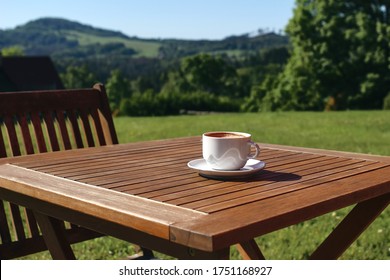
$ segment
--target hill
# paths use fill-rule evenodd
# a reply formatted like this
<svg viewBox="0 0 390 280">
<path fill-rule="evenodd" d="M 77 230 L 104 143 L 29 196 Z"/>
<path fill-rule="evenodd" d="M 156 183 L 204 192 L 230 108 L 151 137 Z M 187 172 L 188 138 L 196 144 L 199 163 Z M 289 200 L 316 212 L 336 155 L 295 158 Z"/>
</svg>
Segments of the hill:
<svg viewBox="0 0 390 280">
<path fill-rule="evenodd" d="M 121 89 L 114 89 L 118 96 L 112 98 L 112 105 L 117 112 L 134 115 L 178 113 L 181 109 L 190 110 L 230 110 L 237 111 L 243 99 L 256 92 L 264 79 L 276 76 L 289 56 L 287 37 L 273 33 L 252 35 L 247 34 L 232 36 L 219 40 L 145 39 L 127 36 L 121 32 L 103 29 L 60 18 L 41 18 L 12 29 L 0 30 L 0 49 L 17 46 L 23 49 L 23 53 L 28 56 L 50 56 L 66 88 L 88 87 L 98 81 L 106 84 L 111 87 L 116 86 Z M 183 65 L 194 59 L 201 68 L 191 67 L 184 72 L 193 74 L 183 75 Z M 185 92 L 185 94 L 177 96 L 177 92 Z M 159 104 L 158 111 L 153 104 Z M 167 106 L 160 106 L 164 101 Z M 207 78 L 209 73 L 211 78 Z"/>
<path fill-rule="evenodd" d="M 107 55 L 124 56 L 128 57 L 163 58 L 171 59 L 195 54 L 200 52 L 236 54 L 241 54 L 250 51 L 256 51 L 260 49 L 279 46 L 285 46 L 289 43 L 287 37 L 272 33 L 260 35 L 252 37 L 247 34 L 228 37 L 222 40 L 191 40 L 169 39 L 144 39 L 136 37 L 130 37 L 118 31 L 113 31 L 99 28 L 64 19 L 56 18 L 41 18 L 27 23 L 12 29 L 0 30 L 0 49 L 6 47 L 18 45 L 23 47 L 25 55 L 51 55 L 54 59 L 59 57 L 76 58 L 86 58 L 99 57 Z"/>
<path fill-rule="evenodd" d="M 131 38 L 120 32 L 107 30 L 94 27 L 65 19 L 53 18 L 43 18 L 37 20 L 31 21 L 14 29 L 0 30 L 0 49 L 6 47 L 18 45 L 23 47 L 25 55 L 36 55 L 65 56 L 82 58 L 93 56 L 113 54 L 126 55 L 132 55 L 139 54 L 146 57 L 155 57 L 158 53 L 159 43 L 147 40 L 140 40 Z"/>
</svg>

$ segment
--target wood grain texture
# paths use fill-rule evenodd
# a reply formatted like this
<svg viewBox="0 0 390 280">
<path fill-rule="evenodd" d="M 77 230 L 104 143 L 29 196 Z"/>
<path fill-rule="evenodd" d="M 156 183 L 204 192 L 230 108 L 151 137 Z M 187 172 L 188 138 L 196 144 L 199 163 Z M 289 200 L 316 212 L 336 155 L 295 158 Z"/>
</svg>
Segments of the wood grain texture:
<svg viewBox="0 0 390 280">
<path fill-rule="evenodd" d="M 89 89 L 59 90 L 18 92 L 0 92 L 0 157 L 0 161 L 6 162 L 14 159 L 18 160 L 25 155 L 30 155 L 79 148 L 106 145 L 106 143 L 117 144 L 118 142 L 110 110 L 108 106 L 108 101 L 104 88 L 100 83 Z M 14 258 L 45 250 L 46 246 L 39 231 L 35 217 L 30 209 L 22 208 L 17 200 L 10 203 L 1 201 L 1 218 L 0 231 L 1 235 L 0 252 L 1 258 Z M 72 243 L 94 238 L 101 235 L 76 226 L 66 232 Z M 53 257 L 57 255 L 57 251 L 53 250 Z M 63 257 L 70 256 L 72 254 L 64 254 Z M 5 198 L 0 195 L 1 200 Z M 12 224 L 10 228 L 7 223 Z M 45 239 L 50 242 L 50 238 Z"/>
<path fill-rule="evenodd" d="M 125 231 L 131 229 L 159 238 L 153 246 L 160 247 L 166 242 L 206 252 L 225 252 L 230 245 L 238 244 L 248 258 L 262 258 L 261 251 L 252 243 L 253 238 L 324 214 L 356 203 L 359 208 L 378 215 L 385 207 L 374 209 L 373 203 L 364 203 L 372 199 L 382 199 L 390 193 L 390 163 L 386 157 L 330 151 L 268 145 L 259 143 L 263 153 L 258 157 L 266 163 L 266 168 L 250 177 L 217 180 L 205 178 L 186 166 L 188 161 L 202 157 L 200 137 L 189 137 L 65 151 L 0 160 L 0 184 L 6 188 L 22 194 L 99 219 L 104 223 L 110 224 L 115 223 Z M 359 234 L 343 230 L 343 234 L 350 234 L 349 242 Z M 374 219 L 367 219 L 364 226 L 368 225 Z"/>
<path fill-rule="evenodd" d="M 115 219 L 116 223 L 149 233 L 160 237 L 169 238 L 169 225 L 177 221 L 178 217 L 182 220 L 187 221 L 205 214 L 194 211 L 144 199 L 136 196 L 126 195 L 116 192 L 86 184 L 64 179 L 38 172 L 10 165 L 2 165 L 0 168 L 0 185 L 4 188 L 27 196 L 31 196 L 37 199 L 66 207 L 92 216 L 99 217 L 104 220 L 110 220 Z"/>
</svg>

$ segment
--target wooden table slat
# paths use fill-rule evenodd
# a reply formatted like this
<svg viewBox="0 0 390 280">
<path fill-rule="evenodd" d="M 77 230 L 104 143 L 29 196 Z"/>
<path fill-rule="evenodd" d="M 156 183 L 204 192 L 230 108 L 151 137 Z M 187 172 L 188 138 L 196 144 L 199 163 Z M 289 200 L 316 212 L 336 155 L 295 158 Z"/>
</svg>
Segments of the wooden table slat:
<svg viewBox="0 0 390 280">
<path fill-rule="evenodd" d="M 77 162 L 84 159 L 93 159 L 103 157 L 103 158 L 112 153 L 118 153 L 135 152 L 143 150 L 147 151 L 151 149 L 169 149 L 173 150 L 177 147 L 188 146 L 199 147 L 200 141 L 201 139 L 191 137 L 187 138 L 167 139 L 161 140 L 157 140 L 146 142 L 139 142 L 128 144 L 120 144 L 103 146 L 99 147 L 78 149 L 30 155 L 7 158 L 0 159 L 0 164 L 8 163 L 12 163 L 16 164 L 20 163 L 27 168 L 32 167 L 39 166 L 60 164 L 69 160 Z M 153 147 L 150 147 L 150 143 L 153 143 Z"/>
<path fill-rule="evenodd" d="M 78 210 L 86 214 L 110 220 L 114 216 L 117 223 L 129 226 L 160 237 L 169 238 L 169 225 L 178 221 L 177 217 L 181 217 L 184 219 L 190 219 L 205 215 L 200 212 L 174 206 L 120 193 L 89 185 L 60 178 L 23 168 L 10 165 L 0 165 L 0 184 L 2 187 L 21 194 L 34 197 L 38 199 L 56 204 L 57 203 L 73 210 Z"/>
<path fill-rule="evenodd" d="M 264 171 L 260 171 L 258 175 L 248 180 L 241 180 L 241 183 L 237 180 L 233 181 L 216 181 L 212 184 L 208 184 L 203 186 L 196 185 L 192 187 L 188 183 L 172 188 L 171 191 L 159 190 L 158 193 L 148 193 L 148 197 L 161 201 L 167 202 L 178 205 L 185 203 L 187 196 L 191 196 L 193 200 L 203 200 L 204 198 L 217 196 L 235 190 L 243 190 L 247 188 L 250 188 L 261 185 L 260 181 L 266 184 L 276 181 L 275 177 L 281 174 L 279 181 L 290 181 L 298 178 L 292 172 L 299 170 L 294 167 L 290 167 L 290 169 L 284 169 L 284 166 L 279 166 L 271 168 L 272 166 Z M 318 157 L 310 160 L 305 161 L 304 168 L 305 169 L 312 164 L 318 164 Z M 280 172 L 285 171 L 285 176 Z M 325 161 L 321 160 L 322 164 Z M 259 180 L 255 180 L 256 177 Z"/>
<path fill-rule="evenodd" d="M 141 194 L 145 197 L 160 200 L 158 196 L 172 193 L 176 194 L 187 187 L 188 190 L 187 181 L 174 181 L 165 179 L 165 181 L 157 180 L 155 186 L 150 186 L 145 183 L 142 185 L 137 183 L 137 191 L 133 194 Z M 267 169 L 264 171 L 260 171 L 257 175 L 247 179 L 243 178 L 244 182 L 237 182 L 237 180 L 234 180 L 228 183 L 227 186 L 236 186 L 239 191 L 239 185 L 246 183 L 248 187 L 255 181 L 254 185 L 258 185 L 260 180 L 262 182 L 267 182 L 267 180 L 275 180 L 273 178 L 277 178 L 276 180 L 293 180 L 297 179 L 297 175 L 290 173 L 284 173 L 278 172 L 277 173 L 278 169 L 272 171 L 272 173 L 267 171 L 272 169 Z M 225 190 L 220 188 L 220 181 L 216 181 L 216 183 L 212 186 L 216 189 L 221 189 L 222 194 Z M 292 171 L 307 169 L 306 165 L 302 164 L 300 169 L 295 169 Z M 327 169 L 335 167 L 334 165 L 327 164 Z M 341 165 L 346 164 L 343 162 L 337 164 Z M 196 193 L 192 198 L 195 199 L 196 197 Z M 167 202 L 172 203 L 172 201 L 164 200 Z M 317 167 L 320 163 L 316 162 Z M 323 167 L 322 163 L 321 165 L 322 169 Z M 145 185 L 142 189 L 141 187 Z"/>
<path fill-rule="evenodd" d="M 229 197 L 224 202 L 221 197 L 218 202 L 209 204 L 201 207 L 190 207 L 187 205 L 181 205 L 187 208 L 198 210 L 202 212 L 211 213 L 225 209 L 265 199 L 279 195 L 284 195 L 291 192 L 295 192 L 307 188 L 313 188 L 325 182 L 330 182 L 350 177 L 355 175 L 364 173 L 366 171 L 373 171 L 384 166 L 380 164 L 372 164 L 372 165 L 354 169 L 345 170 L 342 172 L 338 172 L 324 179 L 325 174 L 322 176 L 317 176 L 309 177 L 305 180 L 300 181 L 299 184 L 278 183 L 266 186 L 265 190 L 260 191 L 255 188 L 253 188 L 246 192 L 237 194 L 233 197 Z"/>
<path fill-rule="evenodd" d="M 145 244 L 145 240 L 152 240 L 152 247 L 162 248 L 172 244 L 174 248 L 180 248 L 182 257 L 186 246 L 202 251 L 200 256 L 209 257 L 228 252 L 228 247 L 237 243 L 246 244 L 255 237 L 335 210 L 373 198 L 381 199 L 390 193 L 390 157 L 379 156 L 259 143 L 261 150 L 259 158 L 266 163 L 266 167 L 252 176 L 239 178 L 227 178 L 219 180 L 205 178 L 187 166 L 188 161 L 202 157 L 201 137 L 179 138 L 126 144 L 0 159 L 0 194 L 27 204 L 34 210 L 50 217 L 50 206 L 56 209 L 55 219 L 65 219 L 79 213 L 75 220 L 84 226 L 110 233 L 117 237 L 127 239 L 126 232 L 141 237 L 140 244 Z M 105 224 L 118 230 L 103 229 Z M 359 209 L 365 209 L 369 204 L 361 204 Z"/>
<path fill-rule="evenodd" d="M 120 165 L 121 162 L 128 160 L 130 155 L 136 159 L 145 160 L 157 158 L 162 156 L 167 153 L 174 155 L 179 154 L 186 150 L 188 148 L 184 149 L 179 147 L 173 151 L 157 148 L 154 150 L 145 150 L 147 149 L 139 150 L 131 150 L 120 152 L 113 153 L 108 153 L 103 156 L 80 157 L 80 158 L 77 157 L 65 159 L 61 159 L 47 162 L 44 161 L 40 163 L 31 164 L 27 164 L 19 163 L 18 165 L 33 169 L 39 171 L 41 170 L 46 172 L 63 171 L 67 172 L 79 168 L 87 167 L 91 165 L 103 166 L 109 163 Z"/>
<path fill-rule="evenodd" d="M 300 191 L 288 193 L 287 195 L 273 196 L 259 203 L 255 202 L 217 212 L 193 221 L 175 223 L 171 227 L 172 239 L 181 244 L 196 246 L 205 250 L 215 250 L 224 246 L 237 243 L 241 240 L 248 240 L 252 237 L 262 235 L 324 214 L 373 197 L 390 192 L 390 183 L 389 179 L 390 167 L 387 166 L 370 172 L 363 173 L 327 183 L 325 181 L 321 188 L 306 188 Z M 223 227 L 221 221 L 228 221 Z"/>
</svg>

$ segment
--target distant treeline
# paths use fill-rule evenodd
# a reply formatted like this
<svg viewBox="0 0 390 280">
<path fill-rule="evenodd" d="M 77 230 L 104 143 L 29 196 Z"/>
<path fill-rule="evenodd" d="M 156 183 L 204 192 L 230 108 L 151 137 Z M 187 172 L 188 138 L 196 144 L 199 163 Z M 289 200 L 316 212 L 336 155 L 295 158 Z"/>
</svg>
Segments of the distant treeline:
<svg viewBox="0 0 390 280">
<path fill-rule="evenodd" d="M 168 62 L 163 60 L 155 59 L 131 59 L 124 69 L 117 65 L 112 65 L 113 61 L 105 60 L 91 60 L 89 64 L 77 66 L 67 66 L 60 74 L 64 85 L 69 88 L 85 87 L 99 81 L 105 83 L 112 108 L 116 114 L 137 116 L 154 115 L 171 115 L 185 113 L 189 111 L 206 111 L 233 112 L 246 111 L 252 107 L 248 103 L 252 91 L 256 90 L 258 85 L 270 75 L 276 75 L 281 71 L 289 56 L 288 47 L 281 47 L 262 50 L 246 57 L 230 57 L 226 55 L 213 55 L 203 53 Z M 104 72 L 100 72 L 95 69 L 114 69 L 106 77 Z M 134 75 L 128 75 L 136 71 Z"/>
<path fill-rule="evenodd" d="M 113 55 L 136 56 L 143 56 L 143 50 L 136 50 L 136 46 L 140 44 L 153 44 L 159 47 L 155 57 L 169 59 L 178 58 L 203 52 L 224 52 L 232 50 L 243 51 L 256 51 L 263 48 L 267 48 L 277 46 L 286 46 L 288 43 L 288 37 L 273 33 L 263 34 L 258 34 L 258 36 L 250 36 L 246 34 L 238 36 L 231 36 L 221 40 L 191 40 L 169 39 L 142 39 L 135 37 L 129 37 L 119 32 L 101 29 L 63 19 L 53 18 L 42 18 L 17 27 L 14 29 L 4 30 L 0 30 L 0 49 L 13 46 L 22 46 L 25 55 L 49 55 L 57 59 L 66 58 L 89 59 L 95 59 Z"/>
<path fill-rule="evenodd" d="M 128 37 L 120 33 L 96 29 L 76 23 L 60 22 L 56 28 L 48 28 L 48 22 L 36 21 L 10 31 L 0 31 L 0 48 L 18 45 L 17 40 L 24 41 L 24 50 L 27 54 L 40 46 L 42 51 L 49 52 L 55 63 L 66 88 L 89 87 L 96 82 L 102 82 L 106 85 L 111 105 L 116 114 L 140 116 L 178 114 L 190 111 L 232 111 L 255 112 L 264 111 L 309 110 L 390 109 L 390 1 L 347 0 L 343 1 L 312 0 L 296 0 L 295 13 L 285 29 L 288 37 L 272 33 L 267 34 L 232 36 L 218 41 L 200 40 L 144 40 Z M 12 39 L 12 32 L 20 32 L 18 39 Z"/>
</svg>

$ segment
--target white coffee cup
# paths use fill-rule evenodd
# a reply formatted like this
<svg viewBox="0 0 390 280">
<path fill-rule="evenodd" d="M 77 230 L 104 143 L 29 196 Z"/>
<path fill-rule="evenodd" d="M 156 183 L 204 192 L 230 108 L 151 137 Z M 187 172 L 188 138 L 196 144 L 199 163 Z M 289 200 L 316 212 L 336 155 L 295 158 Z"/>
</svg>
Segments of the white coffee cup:
<svg viewBox="0 0 390 280">
<path fill-rule="evenodd" d="M 209 166 L 214 169 L 221 170 L 238 170 L 245 166 L 248 159 L 256 158 L 260 154 L 260 149 L 258 145 L 251 141 L 251 134 L 240 132 L 216 131 L 214 132 L 207 132 L 202 135 L 202 145 L 203 157 Z M 251 147 L 255 148 L 254 154 L 251 153 Z"/>
</svg>

